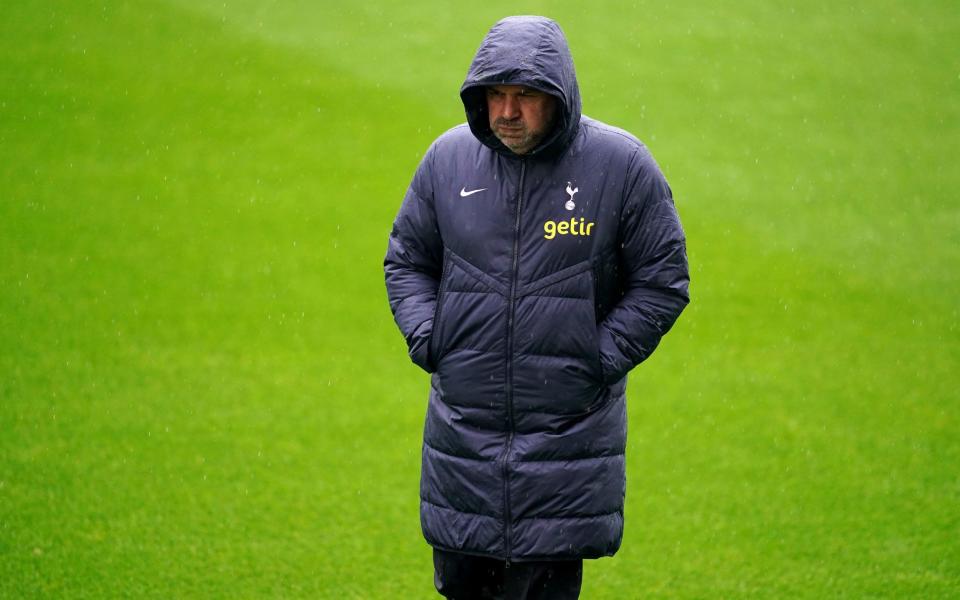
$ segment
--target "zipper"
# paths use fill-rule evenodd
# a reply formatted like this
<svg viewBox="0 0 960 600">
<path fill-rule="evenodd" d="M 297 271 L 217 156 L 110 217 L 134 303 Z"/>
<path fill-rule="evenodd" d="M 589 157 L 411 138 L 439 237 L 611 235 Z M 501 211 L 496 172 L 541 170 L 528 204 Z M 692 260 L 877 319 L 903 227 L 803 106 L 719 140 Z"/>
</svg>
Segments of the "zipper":
<svg viewBox="0 0 960 600">
<path fill-rule="evenodd" d="M 513 326 L 516 298 L 515 298 L 518 275 L 520 220 L 522 205 L 526 161 L 522 159 L 518 190 L 513 243 L 513 259 L 508 302 L 506 341 L 507 354 L 506 359 L 506 388 L 508 437 L 503 454 L 501 464 L 503 483 L 504 513 L 505 524 L 504 535 L 506 563 L 509 567 L 512 551 L 512 534 L 508 477 L 509 477 L 508 460 L 515 431 L 513 397 Z"/>
</svg>

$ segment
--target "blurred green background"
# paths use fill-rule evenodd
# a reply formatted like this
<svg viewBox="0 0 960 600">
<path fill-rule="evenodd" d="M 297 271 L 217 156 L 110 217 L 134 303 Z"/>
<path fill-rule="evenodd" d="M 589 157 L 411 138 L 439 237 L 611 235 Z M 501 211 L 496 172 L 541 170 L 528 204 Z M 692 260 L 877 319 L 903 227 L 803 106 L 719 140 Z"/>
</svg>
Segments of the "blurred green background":
<svg viewBox="0 0 960 600">
<path fill-rule="evenodd" d="M 6 3 L 0 28 L 0 597 L 433 598 L 430 553 L 418 530 L 418 470 L 427 377 L 409 362 L 387 307 L 381 264 L 391 223 L 416 164 L 433 138 L 464 118 L 456 91 L 488 26 L 506 14 L 545 13 L 563 25 L 574 53 L 587 115 L 627 128 L 647 143 L 670 180 L 689 241 L 693 302 L 654 356 L 630 377 L 626 535 L 618 556 L 586 564 L 583 598 L 947 598 L 960 596 L 960 169 L 960 13 L 955 2 L 643 2 L 333 3 L 230 0 L 59 1 Z"/>
</svg>

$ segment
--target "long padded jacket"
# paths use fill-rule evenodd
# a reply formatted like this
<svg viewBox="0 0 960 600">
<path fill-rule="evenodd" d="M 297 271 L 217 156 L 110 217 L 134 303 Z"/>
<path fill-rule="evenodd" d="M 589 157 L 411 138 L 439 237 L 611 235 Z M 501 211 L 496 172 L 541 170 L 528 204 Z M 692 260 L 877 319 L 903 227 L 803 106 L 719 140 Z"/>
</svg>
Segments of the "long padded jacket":
<svg viewBox="0 0 960 600">
<path fill-rule="evenodd" d="M 628 133 L 583 116 L 573 63 L 564 35 L 555 22 L 541 17 L 511 17 L 498 22 L 483 40 L 460 92 L 469 122 L 446 132 L 431 145 L 417 170 L 394 223 L 384 266 L 390 305 L 414 362 L 432 375 L 422 448 L 421 523 L 426 540 L 436 548 L 513 560 L 589 558 L 615 554 L 622 539 L 625 486 L 626 374 L 649 355 L 689 301 L 685 240 L 666 181 L 645 146 Z M 533 152 L 515 156 L 490 132 L 483 86 L 493 84 L 521 84 L 556 96 L 559 108 L 556 128 Z"/>
</svg>

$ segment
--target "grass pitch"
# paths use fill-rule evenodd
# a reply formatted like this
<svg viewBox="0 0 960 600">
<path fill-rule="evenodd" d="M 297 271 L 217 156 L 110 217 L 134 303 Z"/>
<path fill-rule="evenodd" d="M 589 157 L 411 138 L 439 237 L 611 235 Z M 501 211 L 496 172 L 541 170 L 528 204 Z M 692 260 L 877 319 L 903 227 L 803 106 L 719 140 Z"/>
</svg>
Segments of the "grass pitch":
<svg viewBox="0 0 960 600">
<path fill-rule="evenodd" d="M 419 447 L 427 380 L 407 359 L 387 307 L 380 266 L 392 218 L 418 159 L 435 136 L 463 119 L 456 91 L 485 29 L 507 13 L 541 13 L 559 20 L 573 47 L 587 114 L 628 129 L 647 142 L 670 180 L 689 239 L 693 302 L 654 357 L 631 375 L 626 536 L 620 554 L 586 566 L 583 598 L 946 598 L 960 596 L 960 330 L 960 170 L 960 18 L 952 2 L 768 4 L 493 2 L 480 7 L 422 3 L 346 5 L 168 0 L 96 3 L 55 1 L 6 5 L 0 33 L 0 597 L 226 597 L 426 598 L 432 595 L 430 556 L 416 520 Z"/>
</svg>

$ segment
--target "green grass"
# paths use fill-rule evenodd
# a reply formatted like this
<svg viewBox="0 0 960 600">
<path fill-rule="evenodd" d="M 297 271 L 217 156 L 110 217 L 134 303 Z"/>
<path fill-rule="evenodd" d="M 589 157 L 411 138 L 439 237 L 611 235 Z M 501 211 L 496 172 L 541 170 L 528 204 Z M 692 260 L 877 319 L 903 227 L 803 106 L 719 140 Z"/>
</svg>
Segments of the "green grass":
<svg viewBox="0 0 960 600">
<path fill-rule="evenodd" d="M 946 598 L 960 596 L 960 199 L 960 15 L 949 2 L 769 4 L 499 2 L 460 8 L 420 3 L 327 7 L 322 2 L 159 1 L 12 3 L 0 25 L 0 597 L 226 597 L 429 598 L 432 588 L 429 550 L 420 537 L 417 510 L 419 444 L 428 380 L 407 359 L 387 307 L 380 266 L 391 221 L 417 161 L 435 135 L 463 119 L 456 92 L 481 36 L 498 17 L 513 13 L 548 13 L 563 24 L 575 54 L 587 114 L 629 129 L 648 143 L 670 180 L 689 239 L 693 302 L 654 357 L 631 377 L 626 536 L 618 556 L 587 564 L 583 598 Z"/>
</svg>

